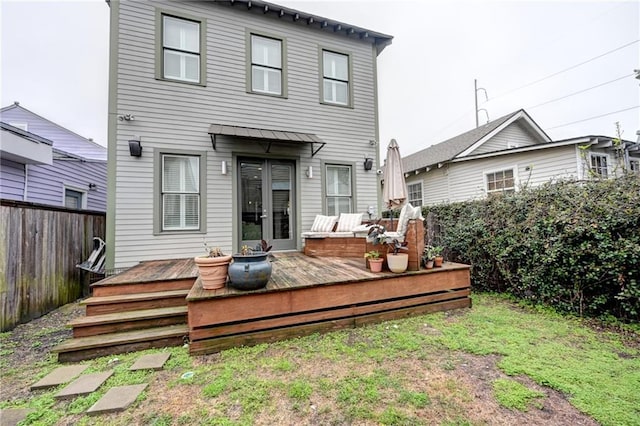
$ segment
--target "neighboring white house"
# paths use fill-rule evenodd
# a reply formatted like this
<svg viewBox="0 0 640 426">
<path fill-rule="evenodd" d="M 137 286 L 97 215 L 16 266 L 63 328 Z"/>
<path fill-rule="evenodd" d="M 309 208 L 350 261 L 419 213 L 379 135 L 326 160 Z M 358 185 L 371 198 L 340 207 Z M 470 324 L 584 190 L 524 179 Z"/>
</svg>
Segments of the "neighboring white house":
<svg viewBox="0 0 640 426">
<path fill-rule="evenodd" d="M 111 9 L 111 58 L 109 116 L 109 194 L 107 218 L 108 267 L 126 267 L 143 260 L 190 257 L 202 253 L 203 240 L 230 253 L 265 238 L 278 250 L 301 250 L 300 232 L 309 229 L 317 213 L 334 214 L 375 210 L 378 204 L 379 178 L 375 173 L 378 157 L 377 57 L 392 40 L 391 36 L 262 1 L 235 0 L 222 2 L 160 1 L 108 2 Z"/>
<path fill-rule="evenodd" d="M 0 110 L 0 198 L 9 200 L 29 202 L 76 209 L 86 209 L 100 211 L 106 211 L 107 187 L 107 152 L 106 148 L 67 129 L 27 109 L 17 102 Z"/>
<path fill-rule="evenodd" d="M 620 174 L 624 170 L 640 172 L 640 143 L 623 140 L 617 142 L 614 138 L 601 136 L 587 136 L 557 141 L 552 141 L 524 110 L 519 110 L 472 130 L 403 158 L 403 164 L 409 192 L 409 201 L 414 205 L 431 205 L 441 203 L 461 201 L 485 197 L 488 193 L 515 191 L 524 186 L 535 186 L 547 182 L 562 179 L 575 179 L 604 178 Z"/>
</svg>

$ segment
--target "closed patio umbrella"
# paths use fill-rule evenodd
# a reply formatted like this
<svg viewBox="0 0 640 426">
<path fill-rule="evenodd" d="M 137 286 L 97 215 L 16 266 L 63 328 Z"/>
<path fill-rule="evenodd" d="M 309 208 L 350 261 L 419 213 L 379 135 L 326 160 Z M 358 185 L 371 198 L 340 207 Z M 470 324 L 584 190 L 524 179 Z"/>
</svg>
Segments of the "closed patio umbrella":
<svg viewBox="0 0 640 426">
<path fill-rule="evenodd" d="M 405 203 L 408 193 L 404 175 L 404 172 L 398 145 L 395 139 L 392 139 L 389 144 L 387 150 L 386 162 L 384 172 L 383 200 L 387 207 L 391 211 L 400 207 Z M 393 219 L 391 214 L 391 223 L 393 223 Z"/>
</svg>

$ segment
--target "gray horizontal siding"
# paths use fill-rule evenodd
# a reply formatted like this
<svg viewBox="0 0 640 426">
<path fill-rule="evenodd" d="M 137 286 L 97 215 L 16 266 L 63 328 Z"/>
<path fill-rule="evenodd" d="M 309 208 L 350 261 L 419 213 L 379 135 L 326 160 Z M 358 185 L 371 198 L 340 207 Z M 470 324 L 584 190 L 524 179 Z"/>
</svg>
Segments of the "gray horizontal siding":
<svg viewBox="0 0 640 426">
<path fill-rule="evenodd" d="M 234 213 L 232 184 L 235 155 L 265 156 L 264 151 L 258 144 L 221 137 L 216 151 L 212 150 L 208 129 L 211 123 L 285 130 L 316 134 L 328 144 L 311 159 L 309 145 L 273 145 L 269 155 L 298 160 L 298 182 L 301 199 L 298 207 L 299 219 L 297 233 L 309 229 L 316 214 L 322 212 L 322 161 L 354 164 L 357 198 L 354 202 L 356 212 L 365 212 L 369 205 L 377 206 L 377 177 L 374 171 L 365 172 L 362 165 L 365 157 L 377 158 L 376 147 L 369 146 L 369 140 L 376 139 L 374 92 L 374 55 L 371 44 L 284 21 L 212 3 L 121 2 L 120 6 L 117 87 L 117 114 L 134 114 L 135 122 L 117 122 L 117 169 L 115 225 L 115 267 L 127 266 L 141 260 L 192 256 L 200 254 L 203 238 L 230 253 L 233 245 L 232 227 Z M 207 234 L 153 235 L 154 192 L 158 186 L 153 180 L 155 150 L 168 151 L 172 149 L 207 152 Z M 155 4 L 164 10 L 177 10 L 207 20 L 207 87 L 155 80 Z M 287 99 L 246 93 L 245 34 L 247 29 L 269 33 L 287 40 Z M 352 59 L 353 109 L 320 104 L 319 60 L 318 53 L 320 47 L 349 52 Z M 130 158 L 126 141 L 134 135 L 140 135 L 144 152 L 141 158 Z M 232 165 L 232 172 L 224 177 L 220 172 L 220 164 L 223 160 Z M 314 179 L 308 179 L 304 173 L 308 166 L 314 167 Z"/>
<path fill-rule="evenodd" d="M 0 198 L 12 200 L 17 200 L 22 201 L 24 196 L 25 166 L 26 165 L 5 159 L 0 159 Z"/>
<path fill-rule="evenodd" d="M 474 154 L 478 154 L 502 150 L 515 147 L 522 147 L 536 144 L 537 138 L 524 128 L 520 122 L 516 121 L 508 126 L 485 143 L 472 152 Z"/>
</svg>

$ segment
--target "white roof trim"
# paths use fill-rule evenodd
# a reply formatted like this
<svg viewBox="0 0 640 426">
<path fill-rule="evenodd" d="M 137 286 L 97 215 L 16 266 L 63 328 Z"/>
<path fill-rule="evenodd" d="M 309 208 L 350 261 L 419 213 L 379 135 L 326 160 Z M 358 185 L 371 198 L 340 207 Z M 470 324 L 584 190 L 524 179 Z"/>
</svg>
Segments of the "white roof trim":
<svg viewBox="0 0 640 426">
<path fill-rule="evenodd" d="M 532 145 L 523 147 L 499 151 L 497 151 L 465 157 L 455 158 L 450 162 L 458 162 L 479 159 L 519 153 L 550 148 L 582 144 L 587 144 L 591 145 L 597 142 L 597 139 L 589 137 L 580 138 L 556 142 Z"/>
<path fill-rule="evenodd" d="M 471 153 L 497 134 L 516 121 L 520 119 L 524 119 L 539 137 L 546 142 L 552 141 L 533 120 L 528 115 L 525 111 L 521 110 L 492 131 L 476 142 L 464 151 L 456 156 L 453 160 L 470 155 Z"/>
</svg>

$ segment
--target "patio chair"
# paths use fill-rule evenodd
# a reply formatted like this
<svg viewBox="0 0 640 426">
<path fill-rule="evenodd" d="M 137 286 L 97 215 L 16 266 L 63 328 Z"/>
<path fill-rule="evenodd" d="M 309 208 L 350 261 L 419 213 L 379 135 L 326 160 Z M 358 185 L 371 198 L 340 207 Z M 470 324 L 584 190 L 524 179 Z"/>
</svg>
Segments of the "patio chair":
<svg viewBox="0 0 640 426">
<path fill-rule="evenodd" d="M 77 268 L 90 272 L 100 274 L 104 273 L 104 265 L 106 257 L 106 243 L 102 239 L 98 237 L 93 237 L 94 248 L 88 259 L 81 263 L 76 265 Z"/>
<path fill-rule="evenodd" d="M 409 220 L 415 219 L 424 220 L 421 213 L 421 206 L 413 207 L 410 203 L 406 203 L 401 210 L 397 223 L 397 227 L 395 231 L 386 231 L 378 236 L 378 241 L 384 243 L 390 243 L 394 240 L 405 241 Z M 370 243 L 373 239 L 368 237 L 367 239 Z M 371 236 L 371 232 L 368 234 Z"/>
</svg>

